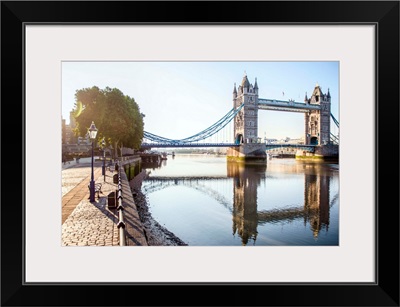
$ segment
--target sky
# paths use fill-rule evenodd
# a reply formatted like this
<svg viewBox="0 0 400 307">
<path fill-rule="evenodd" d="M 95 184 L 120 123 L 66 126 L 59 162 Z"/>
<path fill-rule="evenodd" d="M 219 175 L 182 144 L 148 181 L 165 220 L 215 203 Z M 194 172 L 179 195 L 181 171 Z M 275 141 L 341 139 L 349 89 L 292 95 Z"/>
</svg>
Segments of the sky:
<svg viewBox="0 0 400 307">
<path fill-rule="evenodd" d="M 259 98 L 286 100 L 292 99 L 302 103 L 307 92 L 308 99 L 317 83 L 325 94 L 329 90 L 331 97 L 331 112 L 339 122 L 339 62 L 334 61 L 326 62 L 213 62 L 209 61 L 189 62 L 133 62 L 116 61 L 112 62 L 62 62 L 62 118 L 69 124 L 70 111 L 74 108 L 76 90 L 96 86 L 102 89 L 106 87 L 117 88 L 135 100 L 144 116 L 144 130 L 160 136 L 172 139 L 181 139 L 194 135 L 215 123 L 233 108 L 232 92 L 235 84 L 239 86 L 245 73 L 253 86 L 256 78 L 259 89 Z M 262 138 L 270 138 L 283 139 L 287 137 L 294 139 L 304 137 L 304 113 L 259 110 L 258 125 L 258 136 Z M 229 130 L 224 137 L 231 138 L 232 124 L 224 128 Z M 330 131 L 337 134 L 337 129 L 332 122 Z"/>
</svg>

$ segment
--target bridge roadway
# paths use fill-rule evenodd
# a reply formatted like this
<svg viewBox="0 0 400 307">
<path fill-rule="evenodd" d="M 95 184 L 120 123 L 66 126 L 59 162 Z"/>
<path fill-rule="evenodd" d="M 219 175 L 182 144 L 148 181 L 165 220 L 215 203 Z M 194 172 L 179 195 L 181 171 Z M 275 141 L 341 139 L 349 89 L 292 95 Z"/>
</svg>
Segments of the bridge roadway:
<svg viewBox="0 0 400 307">
<path fill-rule="evenodd" d="M 178 143 L 173 142 L 169 143 L 142 143 L 141 148 L 145 149 L 154 148 L 184 148 L 203 147 L 239 147 L 240 145 L 241 144 L 229 143 Z"/>
<path fill-rule="evenodd" d="M 213 147 L 239 147 L 241 144 L 231 143 L 142 143 L 141 147 L 142 149 L 161 148 L 185 148 L 208 147 L 206 148 Z M 314 152 L 316 145 L 293 144 L 287 143 L 289 144 L 266 144 L 266 150 L 269 150 L 277 148 L 296 148 L 310 152 Z"/>
</svg>

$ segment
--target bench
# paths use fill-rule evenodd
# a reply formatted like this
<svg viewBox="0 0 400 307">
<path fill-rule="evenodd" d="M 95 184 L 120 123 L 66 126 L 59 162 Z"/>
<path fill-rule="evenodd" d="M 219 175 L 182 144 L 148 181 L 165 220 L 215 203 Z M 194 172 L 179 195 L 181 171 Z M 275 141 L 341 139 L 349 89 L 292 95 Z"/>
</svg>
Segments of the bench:
<svg viewBox="0 0 400 307">
<path fill-rule="evenodd" d="M 95 183 L 94 189 L 95 195 L 97 192 L 97 197 L 100 198 L 99 194 L 101 193 L 102 194 L 104 193 L 101 191 L 102 185 L 102 183 Z M 89 193 L 90 191 L 90 182 L 88 185 Z"/>
</svg>

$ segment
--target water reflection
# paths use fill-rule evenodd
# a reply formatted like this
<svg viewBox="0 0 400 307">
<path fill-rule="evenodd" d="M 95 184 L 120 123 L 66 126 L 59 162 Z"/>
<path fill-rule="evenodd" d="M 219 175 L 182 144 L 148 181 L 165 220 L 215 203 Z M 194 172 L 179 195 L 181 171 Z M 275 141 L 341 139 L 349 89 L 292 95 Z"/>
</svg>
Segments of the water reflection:
<svg viewBox="0 0 400 307">
<path fill-rule="evenodd" d="M 305 176 L 304 211 L 305 211 L 304 218 L 304 223 L 309 223 L 314 236 L 317 237 L 322 227 L 324 227 L 328 232 L 329 224 L 329 212 L 330 178 L 318 164 L 312 164 L 303 166 L 307 168 L 307 171 L 304 175 Z"/>
<path fill-rule="evenodd" d="M 182 163 L 185 167 L 179 168 L 179 158 L 172 161 L 164 161 L 157 166 L 143 164 L 143 168 L 152 170 L 142 189 L 144 193 L 148 195 L 170 187 L 176 187 L 169 197 L 174 197 L 174 217 L 165 207 L 168 203 L 160 205 L 167 221 L 167 227 L 176 229 L 175 233 L 179 236 L 192 236 L 191 241 L 199 241 L 196 245 L 215 245 L 214 238 L 221 238 L 218 245 L 237 245 L 239 239 L 241 245 L 307 245 L 314 244 L 323 231 L 326 235 L 330 225 L 330 212 L 333 205 L 338 202 L 338 189 L 336 185 L 337 173 L 329 164 L 319 163 L 310 163 L 292 160 L 286 163 L 271 163 L 260 165 L 243 164 L 218 160 L 211 160 L 210 164 L 205 166 L 214 167 L 214 171 L 208 175 L 206 171 L 200 174 L 190 171 L 197 167 L 188 168 L 188 162 Z M 213 207 L 209 210 L 195 208 L 195 195 L 181 189 L 188 187 L 204 194 L 218 204 L 222 204 L 226 211 Z M 337 220 L 332 235 L 327 239 L 325 235 L 321 244 L 332 245 L 338 245 Z M 228 212 L 230 216 L 231 231 L 226 228 L 228 220 L 221 222 L 220 220 Z M 215 172 L 221 165 L 225 165 L 226 173 L 219 172 L 217 176 Z M 285 225 L 286 233 L 282 233 L 275 225 Z M 331 195 L 331 178 L 335 178 L 333 195 Z M 306 232 L 299 231 L 299 223 L 309 230 Z M 183 218 L 178 217 L 180 211 L 187 211 Z M 311 233 L 315 240 L 311 241 L 306 233 Z M 228 230 L 233 238 L 225 238 Z M 206 233 L 203 229 L 208 229 L 212 236 Z M 168 167 L 172 167 L 174 171 L 167 171 Z M 199 224 L 199 230 L 192 226 Z M 204 218 L 199 218 L 200 211 Z M 194 207 L 190 207 L 192 201 Z"/>
<path fill-rule="evenodd" d="M 265 180 L 267 167 L 266 165 L 248 165 L 233 163 L 227 163 L 227 169 L 228 177 L 234 178 L 233 199 L 233 232 L 239 234 L 242 240 L 242 245 L 247 245 L 250 238 L 255 242 L 257 237 L 257 228 L 258 224 L 292 220 L 296 218 L 303 217 L 305 226 L 307 222 L 315 237 L 317 237 L 323 226 L 327 232 L 329 225 L 329 212 L 330 178 L 322 164 L 313 163 L 309 164 L 299 162 L 297 165 L 283 166 L 282 171 L 298 173 L 300 171 L 304 173 L 304 206 L 280 209 L 275 209 L 263 211 L 258 211 L 257 206 L 257 198 L 258 187 L 263 180 Z"/>
<path fill-rule="evenodd" d="M 256 241 L 257 235 L 257 227 L 259 218 L 257 210 L 257 193 L 261 180 L 265 179 L 266 165 L 249 165 L 230 162 L 227 162 L 227 173 L 228 177 L 232 177 L 234 180 L 233 195 L 233 234 L 238 233 L 242 240 L 242 245 L 247 245 L 249 239 Z"/>
</svg>

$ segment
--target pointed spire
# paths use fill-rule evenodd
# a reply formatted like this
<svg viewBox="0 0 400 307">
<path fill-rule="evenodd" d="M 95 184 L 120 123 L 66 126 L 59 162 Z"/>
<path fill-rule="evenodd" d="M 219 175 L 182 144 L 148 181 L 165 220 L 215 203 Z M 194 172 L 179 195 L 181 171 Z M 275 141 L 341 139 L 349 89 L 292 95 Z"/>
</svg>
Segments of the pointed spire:
<svg viewBox="0 0 400 307">
<path fill-rule="evenodd" d="M 241 85 L 243 88 L 247 88 L 248 89 L 250 85 L 250 83 L 247 77 L 247 76 L 246 72 L 245 75 L 244 75 L 242 80 Z"/>
<path fill-rule="evenodd" d="M 313 91 L 312 96 L 320 96 L 322 97 L 323 95 L 321 87 L 319 86 L 318 82 L 317 82 Z"/>
<path fill-rule="evenodd" d="M 258 89 L 257 78 L 255 78 L 255 83 L 254 88 L 257 89 Z"/>
<path fill-rule="evenodd" d="M 331 98 L 329 88 L 328 89 L 327 97 L 330 98 Z"/>
<path fill-rule="evenodd" d="M 236 83 L 234 83 L 234 88 L 233 93 L 236 94 L 237 94 L 236 85 Z"/>
<path fill-rule="evenodd" d="M 307 93 L 306 91 L 304 101 L 308 101 Z"/>
</svg>

